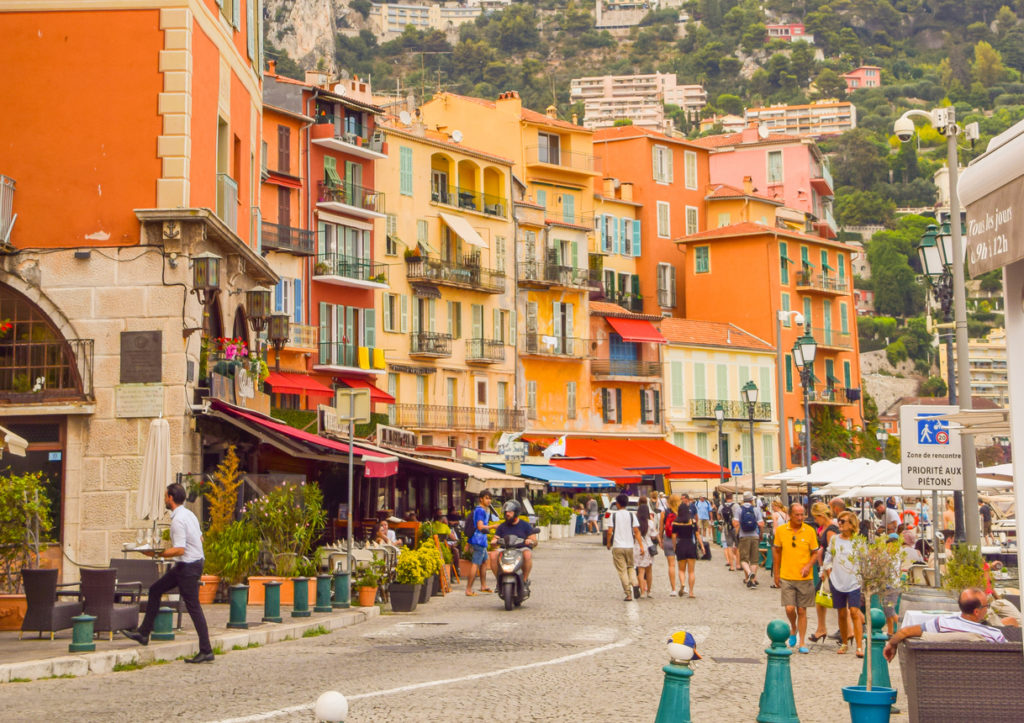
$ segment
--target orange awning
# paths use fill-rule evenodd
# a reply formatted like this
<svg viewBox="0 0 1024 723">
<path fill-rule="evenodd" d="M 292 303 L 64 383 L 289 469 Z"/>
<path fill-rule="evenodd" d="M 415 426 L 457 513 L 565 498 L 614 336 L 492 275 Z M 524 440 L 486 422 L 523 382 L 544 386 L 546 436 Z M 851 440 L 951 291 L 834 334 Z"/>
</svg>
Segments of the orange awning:
<svg viewBox="0 0 1024 723">
<path fill-rule="evenodd" d="M 366 388 L 370 390 L 371 404 L 381 403 L 394 404 L 396 400 L 389 394 L 379 389 L 370 382 L 356 377 L 336 377 L 338 381 L 343 383 L 350 388 Z"/>
<path fill-rule="evenodd" d="M 272 387 L 274 393 L 283 394 L 306 394 L 310 396 L 316 396 L 333 398 L 334 394 L 333 390 L 317 381 L 305 375 L 292 373 L 271 371 L 265 381 Z"/>
<path fill-rule="evenodd" d="M 622 337 L 623 341 L 632 342 L 667 343 L 667 341 L 651 322 L 643 319 L 633 319 L 613 317 L 605 317 L 610 326 Z"/>
<path fill-rule="evenodd" d="M 641 476 L 639 472 L 625 470 L 621 468 L 595 459 L 591 457 L 565 458 L 555 457 L 550 460 L 550 464 L 577 472 L 611 480 L 621 485 L 637 484 L 641 482 Z"/>
<path fill-rule="evenodd" d="M 590 457 L 598 461 L 637 473 L 662 474 L 669 478 L 687 478 L 694 479 L 717 478 L 723 471 L 725 478 L 729 476 L 728 470 L 714 463 L 682 449 L 662 439 L 648 438 L 586 438 L 568 437 L 566 444 L 568 457 Z"/>
</svg>

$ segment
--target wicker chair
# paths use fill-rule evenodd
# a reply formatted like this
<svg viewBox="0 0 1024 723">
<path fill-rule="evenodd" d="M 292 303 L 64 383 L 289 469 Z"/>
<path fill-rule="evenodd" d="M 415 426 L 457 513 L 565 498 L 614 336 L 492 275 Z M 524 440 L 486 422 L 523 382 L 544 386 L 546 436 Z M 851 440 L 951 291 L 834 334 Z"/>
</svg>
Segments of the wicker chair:
<svg viewBox="0 0 1024 723">
<path fill-rule="evenodd" d="M 130 604 L 115 604 L 115 580 L 117 572 L 114 568 L 94 569 L 83 569 L 81 571 L 81 588 L 84 601 L 84 613 L 95 616 L 94 632 L 107 631 L 112 641 L 114 631 L 124 629 L 135 629 L 138 625 L 139 608 L 137 596 Z"/>
<path fill-rule="evenodd" d="M 21 573 L 26 596 L 26 613 L 21 625 L 20 640 L 24 631 L 37 631 L 40 638 L 43 631 L 49 631 L 52 641 L 56 631 L 73 627 L 72 618 L 83 612 L 83 604 L 79 600 L 63 602 L 58 600 L 58 589 L 74 587 L 77 583 L 57 584 L 58 570 L 54 569 L 22 569 Z M 73 591 L 61 591 L 66 595 Z M 72 593 L 77 595 L 77 590 Z"/>
<path fill-rule="evenodd" d="M 901 675 L 908 701 L 910 723 L 1004 723 L 1011 720 L 1024 720 L 1024 659 L 1019 628 L 1003 628 L 1004 636 L 1012 642 L 1001 643 L 981 642 L 937 642 L 909 639 L 901 643 L 899 652 Z"/>
</svg>

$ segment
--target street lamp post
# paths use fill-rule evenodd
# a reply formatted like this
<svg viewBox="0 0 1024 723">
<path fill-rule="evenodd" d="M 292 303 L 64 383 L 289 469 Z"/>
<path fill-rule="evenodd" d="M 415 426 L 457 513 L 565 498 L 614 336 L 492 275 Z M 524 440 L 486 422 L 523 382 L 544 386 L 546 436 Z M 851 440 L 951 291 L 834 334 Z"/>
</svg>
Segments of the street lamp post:
<svg viewBox="0 0 1024 723">
<path fill-rule="evenodd" d="M 778 310 L 776 317 L 776 333 L 775 337 L 776 349 L 776 388 L 778 435 L 778 457 L 781 471 L 785 472 L 788 467 L 785 438 L 785 423 L 783 389 L 783 353 L 781 337 L 783 322 L 790 319 L 798 325 L 804 325 L 803 315 L 799 311 L 787 310 Z M 787 482 L 784 478 L 780 485 L 782 503 L 788 508 L 789 502 Z"/>
<path fill-rule="evenodd" d="M 807 325 L 804 333 L 795 343 L 792 352 L 794 360 L 800 371 L 800 379 L 803 392 L 804 404 L 804 428 L 805 432 L 804 455 L 804 462 L 808 475 L 811 471 L 811 434 L 809 404 L 810 398 L 810 388 L 812 381 L 813 365 L 816 354 L 816 342 Z"/>
<path fill-rule="evenodd" d="M 750 379 L 743 387 L 741 391 L 743 398 L 747 405 L 748 410 L 750 437 L 752 490 L 752 494 L 756 499 L 756 458 L 754 434 L 754 413 L 758 395 L 758 388 L 754 382 Z"/>
<path fill-rule="evenodd" d="M 964 283 L 964 248 L 962 239 L 960 205 L 957 189 L 958 179 L 958 155 L 957 138 L 963 130 L 956 123 L 955 109 L 950 106 L 929 111 L 915 110 L 907 111 L 893 123 L 894 132 L 902 142 L 911 141 L 915 132 L 912 116 L 926 116 L 934 128 L 946 136 L 949 185 L 950 223 L 949 248 L 944 243 L 940 246 L 951 255 L 951 265 L 954 317 L 957 358 L 960 370 L 958 381 L 958 393 L 961 409 L 972 409 L 969 370 L 969 355 L 966 306 L 966 291 Z M 978 499 L 974 439 L 973 435 L 961 435 L 964 505 L 971 512 L 965 516 L 966 541 L 973 546 L 980 547 L 980 521 L 976 512 Z M 964 129 L 967 140 L 978 139 L 977 124 L 970 124 Z M 945 265 L 950 265 L 948 255 Z"/>
<path fill-rule="evenodd" d="M 876 438 L 879 443 L 881 449 L 882 455 L 882 459 L 886 459 L 886 453 L 887 445 L 889 434 L 885 429 L 879 429 L 876 433 Z"/>
<path fill-rule="evenodd" d="M 723 445 L 722 440 L 722 435 L 724 419 L 724 410 L 720 402 L 715 407 L 714 412 L 717 423 L 717 428 L 718 440 L 717 444 L 718 448 L 720 486 L 724 485 Z"/>
</svg>

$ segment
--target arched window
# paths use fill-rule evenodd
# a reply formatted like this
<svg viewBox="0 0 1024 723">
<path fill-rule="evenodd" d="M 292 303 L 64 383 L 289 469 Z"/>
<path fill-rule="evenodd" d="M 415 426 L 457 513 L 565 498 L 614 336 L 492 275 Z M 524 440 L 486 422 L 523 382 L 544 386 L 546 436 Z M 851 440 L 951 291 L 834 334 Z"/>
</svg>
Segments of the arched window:
<svg viewBox="0 0 1024 723">
<path fill-rule="evenodd" d="M 0 402 L 20 403 L 80 398 L 91 395 L 91 377 L 93 346 L 93 340 L 66 339 L 38 306 L 17 291 L 6 285 L 0 285 L 0 318 L 4 331 L 0 333 Z"/>
</svg>

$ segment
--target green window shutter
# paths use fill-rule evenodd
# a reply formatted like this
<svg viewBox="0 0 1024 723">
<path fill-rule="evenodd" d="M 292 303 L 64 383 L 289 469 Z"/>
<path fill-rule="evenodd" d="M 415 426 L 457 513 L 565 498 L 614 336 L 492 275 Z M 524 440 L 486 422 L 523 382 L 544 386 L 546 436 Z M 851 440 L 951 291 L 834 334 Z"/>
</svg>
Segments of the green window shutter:
<svg viewBox="0 0 1024 723">
<path fill-rule="evenodd" d="M 826 386 L 832 386 L 835 377 L 834 370 L 834 360 L 830 359 L 825 359 L 825 382 Z"/>
<path fill-rule="evenodd" d="M 372 348 L 376 348 L 376 314 L 373 308 L 364 309 L 363 316 L 363 328 L 364 346 Z"/>
<path fill-rule="evenodd" d="M 848 305 L 844 302 L 840 302 L 840 311 L 841 333 L 845 334 L 849 334 Z"/>
<path fill-rule="evenodd" d="M 336 186 L 341 186 L 342 182 L 337 172 L 337 168 L 336 159 L 330 156 L 324 155 L 324 164 L 325 180 L 329 183 Z"/>
<path fill-rule="evenodd" d="M 845 282 L 846 274 L 846 269 L 845 256 L 842 252 L 837 254 L 838 275 L 840 282 Z"/>
<path fill-rule="evenodd" d="M 785 356 L 785 386 L 786 392 L 793 392 L 793 367 L 791 355 L 787 354 Z"/>
<path fill-rule="evenodd" d="M 515 348 L 517 341 L 517 316 L 515 310 L 510 310 L 509 333 L 509 344 Z"/>
<path fill-rule="evenodd" d="M 781 296 L 781 304 L 783 312 L 788 312 L 791 310 L 790 303 L 790 295 L 784 292 Z M 783 326 L 788 327 L 792 325 L 791 316 L 787 313 L 783 321 Z"/>
<path fill-rule="evenodd" d="M 728 369 L 723 365 L 716 365 L 716 398 L 719 400 L 729 400 L 728 375 Z"/>
<path fill-rule="evenodd" d="M 812 326 L 811 307 L 811 302 L 810 298 L 805 297 L 803 300 L 803 312 L 805 325 L 809 327 Z"/>
<path fill-rule="evenodd" d="M 631 275 L 631 282 L 632 294 L 636 297 L 640 297 L 640 279 L 639 275 Z"/>
<path fill-rule="evenodd" d="M 563 216 L 563 220 L 567 223 L 575 223 L 574 200 L 575 200 L 573 196 L 569 194 L 562 194 Z"/>
<path fill-rule="evenodd" d="M 240 4 L 242 0 L 233 0 L 232 15 L 232 25 L 236 30 L 240 28 Z M 248 1 L 252 2 L 255 0 L 250 0 Z"/>
<path fill-rule="evenodd" d="M 620 254 L 620 228 L 621 224 L 619 218 L 613 218 L 612 229 L 613 227 L 612 254 Z"/>
<path fill-rule="evenodd" d="M 574 268 L 579 268 L 578 243 L 577 241 L 572 241 L 570 245 L 571 253 L 571 259 L 569 265 Z"/>
<path fill-rule="evenodd" d="M 492 317 L 493 315 L 492 323 L 493 323 L 491 339 L 496 340 L 500 340 L 504 338 L 504 334 L 502 333 L 501 316 L 501 310 L 494 307 Z"/>
<path fill-rule="evenodd" d="M 759 369 L 759 400 L 770 403 L 772 395 L 769 394 L 770 388 L 770 377 L 769 370 L 766 366 Z"/>
<path fill-rule="evenodd" d="M 247 13 L 246 17 L 247 33 L 247 54 L 250 59 L 255 59 L 256 51 L 256 37 L 255 33 L 256 23 L 255 17 L 256 13 L 255 11 L 257 4 L 256 0 L 247 0 Z"/>
<path fill-rule="evenodd" d="M 319 330 L 320 362 L 325 363 L 330 363 L 330 354 L 331 340 L 328 303 L 323 302 L 319 302 L 319 316 L 318 316 Z"/>
<path fill-rule="evenodd" d="M 546 209 L 546 198 L 547 194 L 545 190 L 538 190 L 536 193 L 538 206 L 539 205 Z"/>
<path fill-rule="evenodd" d="M 641 254 L 641 220 L 636 218 L 633 222 L 633 256 L 638 258 Z"/>
<path fill-rule="evenodd" d="M 413 150 L 409 147 L 401 146 L 399 150 L 400 152 L 400 194 L 408 196 L 413 195 Z"/>
<path fill-rule="evenodd" d="M 821 270 L 823 274 L 831 266 L 828 262 L 828 250 L 821 250 L 820 252 Z"/>
<path fill-rule="evenodd" d="M 694 363 L 694 399 L 707 399 L 706 384 L 706 371 L 704 363 Z"/>
<path fill-rule="evenodd" d="M 382 318 L 384 331 L 394 331 L 394 319 L 393 317 L 395 296 L 391 294 L 384 294 L 382 297 Z"/>
<path fill-rule="evenodd" d="M 428 330 L 432 333 L 436 332 L 436 299 L 429 299 L 427 304 L 428 320 Z"/>
<path fill-rule="evenodd" d="M 852 384 L 852 376 L 851 361 L 843 361 L 844 383 L 847 389 L 851 388 Z"/>
<path fill-rule="evenodd" d="M 788 246 L 787 242 L 779 242 L 780 262 L 780 282 L 783 284 L 789 284 L 789 265 L 787 256 L 788 252 Z"/>
<path fill-rule="evenodd" d="M 400 303 L 401 310 L 400 314 L 401 322 L 400 333 L 408 333 L 408 295 L 402 293 L 401 298 L 401 305 Z"/>
<path fill-rule="evenodd" d="M 683 363 L 680 361 L 672 361 L 670 364 L 671 382 L 671 403 L 674 408 L 678 408 L 684 406 L 683 369 Z"/>
<path fill-rule="evenodd" d="M 810 266 L 809 257 L 809 252 L 808 247 L 802 245 L 801 250 L 801 257 L 802 265 L 806 267 L 806 266 Z"/>
<path fill-rule="evenodd" d="M 617 387 L 614 391 L 616 400 L 616 417 L 615 422 L 621 424 L 622 422 L 622 389 Z"/>
<path fill-rule="evenodd" d="M 563 306 L 565 310 L 564 336 L 572 338 L 574 331 L 574 305 L 571 303 L 564 303 Z"/>
<path fill-rule="evenodd" d="M 562 337 L 562 316 L 561 311 L 562 304 L 559 302 L 553 302 L 552 319 L 553 327 L 552 332 L 555 337 Z"/>
<path fill-rule="evenodd" d="M 603 251 L 607 251 L 607 244 L 605 232 L 604 215 L 600 213 L 597 217 L 597 226 L 600 242 L 600 249 Z"/>
</svg>

